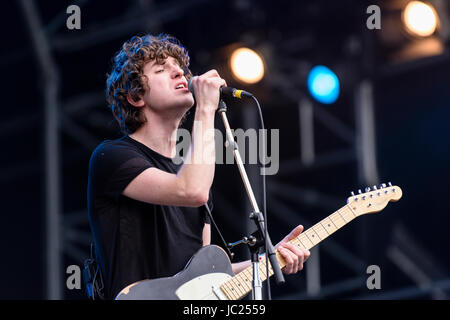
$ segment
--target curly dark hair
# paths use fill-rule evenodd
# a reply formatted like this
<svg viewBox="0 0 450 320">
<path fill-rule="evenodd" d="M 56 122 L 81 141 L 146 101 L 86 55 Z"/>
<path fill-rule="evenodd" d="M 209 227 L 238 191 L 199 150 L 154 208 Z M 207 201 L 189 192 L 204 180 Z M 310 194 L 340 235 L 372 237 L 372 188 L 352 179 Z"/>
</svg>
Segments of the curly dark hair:
<svg viewBox="0 0 450 320">
<path fill-rule="evenodd" d="M 134 36 L 123 44 L 121 50 L 117 52 L 113 59 L 113 65 L 111 71 L 107 76 L 106 87 L 106 98 L 110 108 L 115 118 L 118 122 L 122 133 L 129 134 L 134 132 L 146 122 L 145 116 L 141 109 L 133 106 L 127 100 L 128 93 L 132 99 L 137 101 L 140 95 L 143 95 L 148 88 L 143 71 L 145 65 L 149 62 L 155 60 L 160 64 L 164 63 L 168 56 L 175 58 L 183 69 L 186 79 L 189 80 L 192 74 L 189 68 L 189 57 L 188 52 L 175 37 L 167 34 L 161 34 L 157 36 L 148 34 L 141 36 Z"/>
</svg>

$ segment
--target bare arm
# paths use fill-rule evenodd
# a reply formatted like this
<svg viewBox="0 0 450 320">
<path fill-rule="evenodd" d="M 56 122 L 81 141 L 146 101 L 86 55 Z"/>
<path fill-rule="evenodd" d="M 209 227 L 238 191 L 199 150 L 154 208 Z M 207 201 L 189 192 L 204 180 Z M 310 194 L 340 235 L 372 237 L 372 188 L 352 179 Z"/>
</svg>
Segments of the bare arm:
<svg viewBox="0 0 450 320">
<path fill-rule="evenodd" d="M 234 263 L 232 265 L 232 270 L 234 274 L 240 273 L 240 272 L 244 270 L 250 266 L 251 266 L 251 260 L 247 260 L 245 261 Z"/>
<path fill-rule="evenodd" d="M 211 241 L 211 225 L 206 223 L 205 223 L 202 234 L 203 246 L 205 246 L 210 245 Z"/>
</svg>

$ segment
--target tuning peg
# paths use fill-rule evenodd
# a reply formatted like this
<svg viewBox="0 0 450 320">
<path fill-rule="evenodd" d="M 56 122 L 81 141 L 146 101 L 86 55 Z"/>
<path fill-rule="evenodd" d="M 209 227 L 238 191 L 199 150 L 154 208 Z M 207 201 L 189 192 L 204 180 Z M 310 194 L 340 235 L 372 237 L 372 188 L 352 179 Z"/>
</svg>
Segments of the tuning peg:
<svg viewBox="0 0 450 320">
<path fill-rule="evenodd" d="M 388 182 L 388 186 L 392 187 L 392 186 L 391 182 Z"/>
<path fill-rule="evenodd" d="M 361 194 L 362 194 L 362 193 L 361 189 L 358 189 L 358 193 Z"/>
<path fill-rule="evenodd" d="M 373 190 L 377 190 L 377 186 L 375 184 L 373 187 Z"/>
<path fill-rule="evenodd" d="M 351 195 L 354 196 L 355 196 L 355 193 L 352 191 L 351 190 Z"/>
<path fill-rule="evenodd" d="M 385 182 L 384 184 L 383 182 L 380 186 L 382 187 L 380 188 L 385 188 L 386 186 Z"/>
<path fill-rule="evenodd" d="M 365 190 L 367 192 L 371 191 L 371 188 L 370 187 L 366 187 Z"/>
</svg>

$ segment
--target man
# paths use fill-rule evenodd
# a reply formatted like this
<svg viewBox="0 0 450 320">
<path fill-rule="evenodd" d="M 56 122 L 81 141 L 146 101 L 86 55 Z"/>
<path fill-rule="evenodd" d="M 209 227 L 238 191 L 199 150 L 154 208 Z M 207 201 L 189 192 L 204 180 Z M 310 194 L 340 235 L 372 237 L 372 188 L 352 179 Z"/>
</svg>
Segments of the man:
<svg viewBox="0 0 450 320">
<path fill-rule="evenodd" d="M 90 224 L 96 246 L 96 255 L 105 279 L 105 298 L 112 299 L 125 287 L 140 280 L 171 276 L 182 270 L 191 256 L 203 246 L 210 244 L 211 232 L 209 217 L 205 210 L 205 203 L 212 207 L 210 191 L 214 176 L 215 164 L 214 137 L 205 133 L 214 127 L 214 119 L 219 100 L 219 88 L 227 84 L 214 69 L 192 80 L 196 98 L 196 106 L 191 146 L 183 164 L 174 163 L 176 136 L 177 130 L 186 113 L 194 104 L 193 96 L 186 86 L 190 77 L 188 53 L 175 38 L 165 35 L 156 36 L 147 35 L 142 37 L 135 37 L 124 43 L 121 50 L 116 54 L 111 72 L 108 76 L 106 93 L 108 102 L 124 135 L 121 139 L 105 141 L 96 148 L 92 155 L 89 168 L 88 203 Z M 288 264 L 282 270 L 287 274 L 295 273 L 303 268 L 303 263 L 310 253 L 287 243 L 304 229 L 299 226 L 276 246 Z M 233 273 L 238 273 L 250 265 L 250 261 L 232 264 Z"/>
</svg>

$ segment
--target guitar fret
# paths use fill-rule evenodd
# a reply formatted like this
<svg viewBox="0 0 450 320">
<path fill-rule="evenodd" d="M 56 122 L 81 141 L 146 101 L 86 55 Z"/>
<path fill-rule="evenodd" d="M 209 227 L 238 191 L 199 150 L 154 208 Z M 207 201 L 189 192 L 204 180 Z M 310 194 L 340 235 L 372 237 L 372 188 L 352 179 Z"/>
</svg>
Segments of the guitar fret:
<svg viewBox="0 0 450 320">
<path fill-rule="evenodd" d="M 240 288 L 244 293 L 246 290 L 245 283 L 246 285 L 246 283 L 243 277 L 244 277 L 243 274 L 240 278 L 240 281 L 239 286 L 240 284 Z"/>
<path fill-rule="evenodd" d="M 337 212 L 330 217 L 330 218 L 336 226 L 338 230 L 340 228 L 347 223 L 345 221 L 341 216 L 340 213 L 337 210 Z"/>
<path fill-rule="evenodd" d="M 243 274 L 242 279 L 242 285 L 245 290 L 243 291 L 248 292 L 248 290 L 251 290 L 251 284 L 249 280 L 247 275 L 245 274 Z"/>
<path fill-rule="evenodd" d="M 316 231 L 316 229 L 315 231 L 316 226 L 313 226 L 311 229 L 313 230 L 315 234 L 318 238 L 319 242 L 322 240 L 322 239 Z"/>
<path fill-rule="evenodd" d="M 248 279 L 247 284 L 248 286 L 243 290 L 241 294 L 238 298 L 239 299 L 244 296 L 248 294 L 252 289 L 251 283 L 249 283 L 253 281 L 253 266 L 248 267 L 248 268 L 241 272 L 246 272 L 251 275 L 250 276 L 251 279 L 252 280 Z M 261 281 L 267 280 L 264 272 L 262 271 L 265 270 L 266 266 L 264 262 L 261 262 L 259 265 L 260 277 Z"/>
<path fill-rule="evenodd" d="M 291 241 L 292 243 L 293 244 L 300 248 L 304 248 L 303 244 L 302 244 L 298 238 L 297 236 L 295 239 Z"/>
<path fill-rule="evenodd" d="M 348 222 L 352 221 L 357 215 L 351 210 L 346 206 L 344 207 L 343 208 L 344 213 L 348 219 Z"/>
<path fill-rule="evenodd" d="M 243 290 L 244 291 L 241 287 L 239 279 L 239 273 L 235 279 L 234 283 L 234 287 L 237 292 L 239 295 L 243 294 Z"/>
<path fill-rule="evenodd" d="M 331 217 L 326 218 L 330 221 L 331 221 L 332 225 L 334 226 L 335 230 L 331 231 L 334 233 L 337 229 L 338 231 L 339 227 L 337 227 L 331 218 Z M 328 227 L 331 228 L 331 225 Z"/>
<path fill-rule="evenodd" d="M 266 269 L 266 264 L 264 263 L 260 263 L 259 266 L 259 270 L 261 275 L 262 273 L 262 277 L 260 277 L 265 279 L 267 278 Z"/>
<path fill-rule="evenodd" d="M 354 216 L 354 217 L 358 216 L 356 214 L 349 204 L 348 204 L 344 207 L 346 208 L 351 211 L 351 212 Z"/>
<path fill-rule="evenodd" d="M 229 292 L 232 300 L 233 299 L 237 299 L 237 298 L 236 291 L 235 293 L 233 286 L 232 288 L 231 283 L 229 283 L 228 286 Z"/>
<path fill-rule="evenodd" d="M 238 299 L 237 295 L 233 287 L 232 286 L 231 282 L 233 282 L 233 278 L 232 277 L 231 281 L 228 281 L 223 284 L 227 287 L 230 296 L 231 298 L 231 300 Z"/>
<path fill-rule="evenodd" d="M 231 290 L 228 288 L 227 283 L 228 281 L 226 282 L 220 286 L 221 289 L 225 294 L 229 300 L 233 300 L 233 296 Z"/>
<path fill-rule="evenodd" d="M 300 237 L 297 237 L 297 238 L 299 242 L 303 248 L 303 249 L 307 249 L 307 248 L 300 239 Z"/>
<path fill-rule="evenodd" d="M 263 276 L 264 276 L 263 280 L 266 280 L 268 278 L 267 276 L 266 269 L 267 263 L 266 265 L 265 259 L 261 265 L 263 272 Z M 271 267 L 271 265 L 269 262 L 269 267 L 268 269 L 269 273 L 269 278 L 273 273 L 273 271 Z M 281 268 L 281 265 L 280 266 Z"/>
<path fill-rule="evenodd" d="M 328 237 L 329 234 L 328 233 L 324 228 L 322 224 L 319 222 L 314 228 L 315 232 L 317 233 L 321 240 L 322 240 Z"/>
<path fill-rule="evenodd" d="M 331 234 L 326 230 L 325 226 L 324 228 L 322 222 L 320 222 L 320 223 L 322 227 L 327 233 L 329 235 Z"/>
<path fill-rule="evenodd" d="M 309 249 L 308 250 L 314 246 L 314 245 L 304 233 L 303 233 L 298 237 L 302 237 L 303 236 L 302 242 L 303 244 L 304 240 L 306 240 L 310 243 L 312 244 L 310 246 L 307 242 L 307 245 L 305 245 L 305 249 Z"/>
<path fill-rule="evenodd" d="M 238 287 L 237 289 L 236 281 L 237 277 L 233 277 L 235 278 L 232 278 L 232 280 L 230 284 L 230 286 L 232 289 L 232 290 L 236 295 L 238 297 L 240 293 Z"/>
<path fill-rule="evenodd" d="M 249 292 L 247 291 L 252 289 L 251 288 L 250 284 L 246 275 L 244 274 L 243 276 L 244 278 L 242 282 L 242 284 L 246 291 Z"/>
<path fill-rule="evenodd" d="M 240 280 L 239 285 L 238 283 L 240 289 L 241 289 L 243 295 L 245 295 L 248 289 L 249 288 L 245 287 L 245 282 L 241 276 Z"/>
<path fill-rule="evenodd" d="M 296 238 L 294 238 L 291 242 L 291 243 L 300 248 L 303 248 L 303 246 L 299 240 L 297 236 Z"/>
<path fill-rule="evenodd" d="M 245 272 L 247 273 L 247 277 L 246 277 L 249 283 L 250 281 L 251 283 L 252 274 L 250 269 L 246 269 Z"/>
<path fill-rule="evenodd" d="M 353 218 L 351 212 L 349 215 L 349 212 L 347 210 L 343 211 L 345 210 L 341 210 L 341 214 L 344 218 L 345 221 L 348 222 L 352 220 Z M 349 216 L 350 214 L 350 218 Z"/>
<path fill-rule="evenodd" d="M 343 216 L 340 211 L 341 210 L 336 211 L 338 212 L 340 216 L 344 221 L 346 224 L 347 222 L 347 221 Z"/>
<path fill-rule="evenodd" d="M 308 232 L 312 233 L 311 232 L 309 229 L 306 233 L 305 231 L 305 234 L 309 241 L 313 244 L 312 247 L 316 245 L 318 243 L 314 241 L 312 240 L 315 240 L 314 237 L 314 235 L 308 235 Z"/>
</svg>

